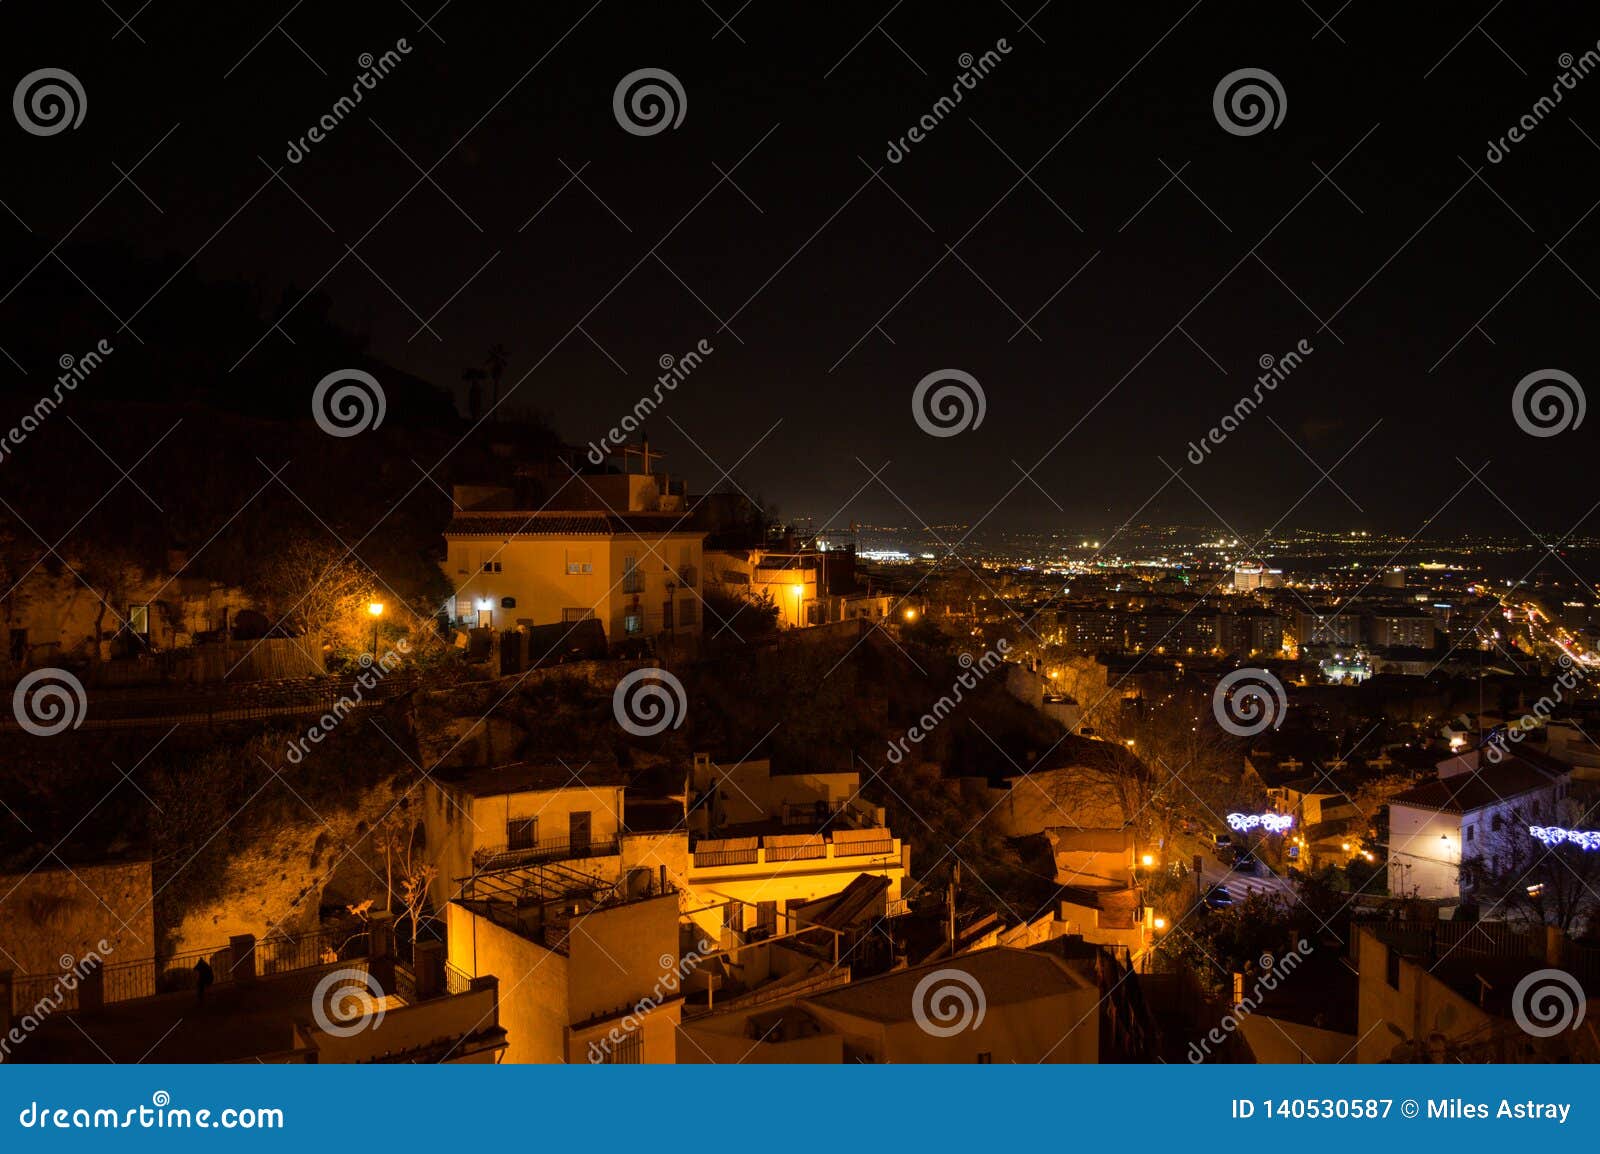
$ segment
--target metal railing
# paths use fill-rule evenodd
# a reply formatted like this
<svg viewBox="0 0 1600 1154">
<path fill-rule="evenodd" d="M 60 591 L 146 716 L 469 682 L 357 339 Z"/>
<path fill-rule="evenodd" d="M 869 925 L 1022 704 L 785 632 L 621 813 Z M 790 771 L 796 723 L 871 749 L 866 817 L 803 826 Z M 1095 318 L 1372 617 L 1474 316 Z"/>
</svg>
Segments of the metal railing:
<svg viewBox="0 0 1600 1154">
<path fill-rule="evenodd" d="M 136 728 L 160 725 L 215 725 L 224 723 L 327 713 L 344 701 L 346 709 L 376 709 L 418 688 L 421 682 L 417 670 L 401 668 L 389 673 L 368 689 L 342 676 L 239 684 L 206 683 L 183 687 L 161 684 L 101 692 L 93 714 L 81 722 L 87 728 Z M 8 714 L 0 718 L 0 730 L 16 728 L 14 720 Z"/>
<path fill-rule="evenodd" d="M 761 851 L 757 848 L 711 851 L 695 851 L 692 855 L 693 864 L 697 867 L 709 867 L 750 864 L 755 864 L 759 859 Z"/>
<path fill-rule="evenodd" d="M 835 857 L 879 856 L 893 854 L 894 844 L 892 837 L 880 840 L 868 841 L 833 842 Z"/>
<path fill-rule="evenodd" d="M 473 865 L 476 870 L 491 870 L 534 862 L 608 856 L 616 855 L 619 851 L 618 839 L 613 836 L 574 841 L 570 838 L 540 840 L 523 846 L 498 845 L 480 848 L 473 853 Z"/>
<path fill-rule="evenodd" d="M 779 846 L 768 845 L 764 847 L 765 861 L 774 862 L 823 859 L 827 857 L 827 844 L 819 838 L 815 841 L 803 844 Z"/>
<path fill-rule="evenodd" d="M 696 869 L 729 866 L 849 858 L 894 856 L 896 843 L 891 835 L 881 839 L 840 841 L 836 839 L 809 841 L 799 844 L 772 844 L 772 839 L 762 839 L 759 845 L 746 848 L 712 849 L 694 849 L 691 853 L 691 866 Z"/>
<path fill-rule="evenodd" d="M 365 932 L 327 931 L 258 941 L 248 958 L 234 959 L 231 946 L 186 951 L 162 957 L 106 964 L 99 977 L 103 1005 L 195 989 L 198 978 L 196 964 L 203 960 L 211 967 L 213 985 L 227 984 L 244 977 L 276 975 L 326 965 L 336 961 L 366 958 L 369 948 L 369 935 Z M 55 1011 L 70 1011 L 82 1008 L 85 980 L 75 980 L 75 989 L 68 990 L 60 974 L 16 974 L 12 984 L 12 1005 L 17 1014 L 47 998 Z"/>
<path fill-rule="evenodd" d="M 309 934 L 293 938 L 283 937 L 258 941 L 255 946 L 257 974 L 263 976 L 303 969 L 343 960 L 366 957 L 369 950 L 369 936 L 366 932 L 334 931 Z"/>
</svg>

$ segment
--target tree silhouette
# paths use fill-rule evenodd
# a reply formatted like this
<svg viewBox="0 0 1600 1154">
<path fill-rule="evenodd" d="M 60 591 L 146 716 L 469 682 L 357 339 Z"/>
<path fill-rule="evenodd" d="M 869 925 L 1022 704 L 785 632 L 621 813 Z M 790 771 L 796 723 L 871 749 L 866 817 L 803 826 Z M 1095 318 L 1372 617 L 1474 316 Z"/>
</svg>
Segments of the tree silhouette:
<svg viewBox="0 0 1600 1154">
<path fill-rule="evenodd" d="M 492 396 L 491 411 L 497 411 L 501 397 L 501 384 L 505 370 L 509 362 L 509 355 L 503 344 L 497 343 L 490 347 L 486 356 L 485 365 L 488 377 L 492 384 Z"/>
</svg>

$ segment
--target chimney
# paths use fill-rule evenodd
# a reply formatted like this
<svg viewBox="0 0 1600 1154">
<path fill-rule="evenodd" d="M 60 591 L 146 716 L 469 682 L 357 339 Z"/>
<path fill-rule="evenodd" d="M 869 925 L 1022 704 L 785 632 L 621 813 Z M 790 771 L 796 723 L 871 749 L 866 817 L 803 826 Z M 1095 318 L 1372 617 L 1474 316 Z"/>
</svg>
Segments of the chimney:
<svg viewBox="0 0 1600 1154">
<path fill-rule="evenodd" d="M 417 999 L 423 1000 L 439 996 L 446 992 L 445 968 L 445 944 L 438 941 L 420 941 L 415 944 L 414 986 Z"/>
<path fill-rule="evenodd" d="M 1565 933 L 1561 927 L 1554 925 L 1545 925 L 1545 959 L 1548 966 L 1555 968 L 1564 968 L 1567 951 L 1567 941 Z"/>
<path fill-rule="evenodd" d="M 394 993 L 396 988 L 395 979 L 394 933 L 392 915 L 386 912 L 370 916 L 368 927 L 368 972 L 378 983 L 379 987 L 385 995 Z"/>
</svg>

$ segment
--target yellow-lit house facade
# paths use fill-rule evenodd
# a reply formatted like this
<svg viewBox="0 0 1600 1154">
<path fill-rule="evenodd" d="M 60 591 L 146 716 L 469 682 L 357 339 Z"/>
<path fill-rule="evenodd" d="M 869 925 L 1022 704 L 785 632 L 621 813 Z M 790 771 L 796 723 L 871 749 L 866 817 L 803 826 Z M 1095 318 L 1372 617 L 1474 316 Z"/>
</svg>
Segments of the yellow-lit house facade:
<svg viewBox="0 0 1600 1154">
<path fill-rule="evenodd" d="M 447 525 L 444 570 L 454 591 L 449 610 L 453 622 L 470 627 L 511 628 L 599 620 L 608 641 L 700 635 L 702 626 L 701 586 L 703 532 L 692 528 L 682 513 L 596 510 L 458 512 Z"/>
</svg>

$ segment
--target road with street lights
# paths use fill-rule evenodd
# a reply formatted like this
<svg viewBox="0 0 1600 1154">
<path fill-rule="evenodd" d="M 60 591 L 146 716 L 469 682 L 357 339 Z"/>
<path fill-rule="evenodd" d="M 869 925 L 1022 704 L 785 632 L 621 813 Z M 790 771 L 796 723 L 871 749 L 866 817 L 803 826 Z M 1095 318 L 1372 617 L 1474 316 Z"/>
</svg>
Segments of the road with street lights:
<svg viewBox="0 0 1600 1154">
<path fill-rule="evenodd" d="M 1245 874 L 1235 871 L 1211 853 L 1202 853 L 1201 858 L 1202 866 L 1203 896 L 1216 886 L 1225 885 L 1236 904 L 1255 894 L 1276 895 L 1288 898 L 1293 896 L 1293 888 L 1288 879 L 1273 874 L 1265 863 L 1259 863 L 1255 873 Z"/>
</svg>

